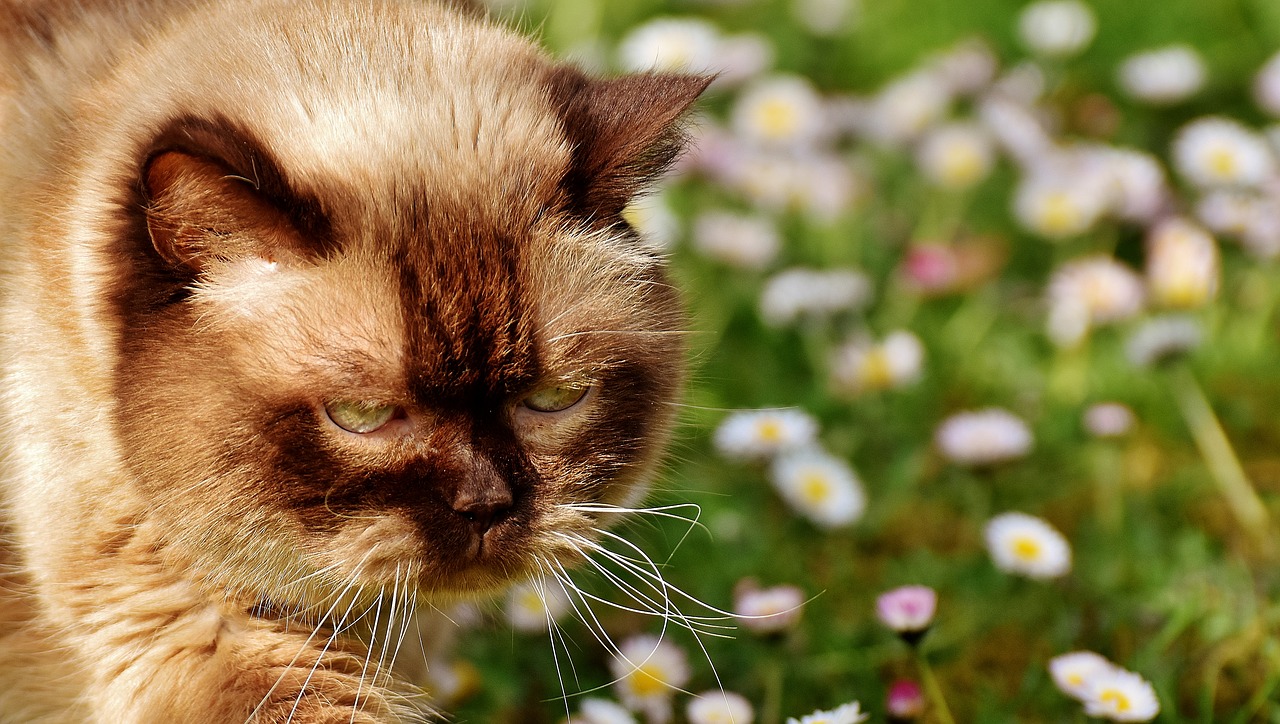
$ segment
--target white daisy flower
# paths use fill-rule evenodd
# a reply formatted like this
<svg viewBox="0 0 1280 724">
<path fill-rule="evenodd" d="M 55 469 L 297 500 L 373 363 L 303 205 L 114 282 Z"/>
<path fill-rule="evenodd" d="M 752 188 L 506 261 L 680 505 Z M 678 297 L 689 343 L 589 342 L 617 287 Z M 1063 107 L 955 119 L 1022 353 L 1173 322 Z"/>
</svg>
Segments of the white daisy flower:
<svg viewBox="0 0 1280 724">
<path fill-rule="evenodd" d="M 1019 223 L 1028 230 L 1047 239 L 1056 240 L 1079 235 L 1091 229 L 1108 207 L 1108 180 L 1095 173 L 1086 173 L 1070 164 L 1054 163 L 1033 171 L 1024 177 L 1019 183 L 1014 196 L 1014 214 Z"/>
<path fill-rule="evenodd" d="M 735 85 L 754 77 L 767 70 L 773 65 L 775 52 L 772 44 L 768 37 L 760 33 L 751 32 L 734 35 L 724 38 L 718 46 L 717 53 L 719 74 L 713 82 L 718 85 Z"/>
<path fill-rule="evenodd" d="M 775 258 L 781 245 L 781 240 L 775 225 L 771 219 L 760 215 L 749 215 L 717 210 L 702 212 L 693 222 L 692 242 L 695 248 L 707 257 L 736 268 L 758 270 L 767 267 Z"/>
<path fill-rule="evenodd" d="M 1008 411 L 996 407 L 982 410 L 958 413 L 944 420 L 935 431 L 935 441 L 944 457 L 958 464 L 972 466 L 988 465 L 1019 458 L 1029 453 L 1033 443 L 1033 437 L 1026 423 Z"/>
<path fill-rule="evenodd" d="M 832 220 L 849 208 L 859 192 L 859 183 L 848 163 L 837 156 L 824 153 L 785 153 L 738 146 L 715 172 L 718 180 L 741 194 L 756 207 L 773 212 L 798 210 L 814 220 L 824 222 Z"/>
<path fill-rule="evenodd" d="M 918 71 L 893 81 L 880 90 L 872 100 L 863 129 L 871 139 L 888 146 L 899 146 L 920 136 L 926 129 L 945 116 L 951 104 L 951 92 L 945 79 L 938 72 Z"/>
<path fill-rule="evenodd" d="M 656 250 L 663 250 L 671 248 L 679 235 L 680 224 L 675 214 L 671 210 L 663 193 L 653 193 L 634 197 L 622 211 L 622 218 L 639 234 L 644 245 Z"/>
<path fill-rule="evenodd" d="M 1149 368 L 1181 356 L 1198 346 L 1202 341 L 1203 333 L 1199 323 L 1188 317 L 1177 315 L 1152 318 L 1142 324 L 1130 337 L 1126 345 L 1126 356 L 1132 365 L 1141 368 Z"/>
<path fill-rule="evenodd" d="M 793 148 L 811 145 L 829 130 L 823 100 L 804 77 L 779 75 L 760 79 L 754 82 L 739 95 L 730 113 L 731 128 L 744 140 L 762 145 Z"/>
<path fill-rule="evenodd" d="M 1263 65 L 1254 78 L 1253 87 L 1254 98 L 1261 109 L 1273 117 L 1280 117 L 1280 52 L 1277 52 Z"/>
<path fill-rule="evenodd" d="M 934 128 L 924 137 L 917 150 L 916 157 L 917 163 L 925 177 L 934 184 L 943 188 L 958 190 L 969 188 L 985 180 L 990 173 L 995 161 L 995 150 L 991 139 L 980 126 L 964 123 L 951 123 Z"/>
<path fill-rule="evenodd" d="M 1146 279 L 1151 299 L 1156 305 L 1183 309 L 1203 306 L 1214 298 L 1219 287 L 1220 267 L 1219 252 L 1215 240 L 1201 228 L 1183 219 L 1176 218 L 1163 221 L 1152 229 L 1147 240 Z"/>
<path fill-rule="evenodd" d="M 1047 82 L 1044 71 L 1038 62 L 1027 60 L 1013 65 L 996 80 L 993 87 L 993 95 L 1029 110 L 1042 98 L 1046 90 Z"/>
<path fill-rule="evenodd" d="M 1108 670 L 1101 671 L 1089 678 L 1083 701 L 1086 715 L 1124 722 L 1145 722 L 1154 719 L 1160 711 L 1160 705 L 1153 686 L 1140 675 L 1117 667 L 1113 667 Z"/>
<path fill-rule="evenodd" d="M 1276 163 L 1272 150 L 1263 136 L 1234 120 L 1221 117 L 1205 117 L 1189 123 L 1179 131 L 1173 142 L 1173 154 L 1175 165 L 1181 174 L 1194 184 L 1203 188 L 1257 186 L 1273 178 L 1276 172 Z"/>
<path fill-rule="evenodd" d="M 952 47 L 933 57 L 930 61 L 930 66 L 943 81 L 953 95 L 963 96 L 975 94 L 991 84 L 998 69 L 998 61 L 994 52 L 988 43 L 979 38 L 970 38 L 961 41 Z"/>
<path fill-rule="evenodd" d="M 999 515 L 988 521 L 984 532 L 988 549 L 996 566 L 1004 571 L 1038 579 L 1057 578 L 1069 572 L 1071 565 L 1071 550 L 1065 538 L 1044 520 L 1024 513 L 1012 512 Z"/>
<path fill-rule="evenodd" d="M 1104 172 L 1111 177 L 1113 192 L 1109 211 L 1120 218 L 1131 221 L 1148 222 L 1159 214 L 1168 206 L 1170 194 L 1167 186 L 1163 168 L 1158 160 L 1150 154 L 1125 148 L 1104 147 L 1094 150 L 1095 157 L 1104 167 Z"/>
<path fill-rule="evenodd" d="M 868 339 L 860 339 L 844 344 L 835 351 L 832 358 L 831 373 L 833 385 L 844 393 L 855 395 L 874 390 L 895 388 L 916 381 L 920 377 L 924 353 L 924 348 L 918 337 L 908 331 L 898 330 L 887 335 L 882 342 L 876 343 Z"/>
<path fill-rule="evenodd" d="M 667 640 L 648 635 L 637 635 L 621 643 L 610 664 L 619 698 L 630 710 L 642 712 L 650 722 L 660 724 L 669 720 L 671 715 L 671 700 L 676 690 L 688 683 L 690 671 L 684 652 Z"/>
<path fill-rule="evenodd" d="M 689 724 L 751 724 L 754 720 L 754 710 L 748 700 L 740 694 L 734 692 L 713 690 L 698 695 L 687 704 L 686 712 Z"/>
<path fill-rule="evenodd" d="M 543 578 L 535 581 L 528 581 L 517 584 L 508 591 L 505 610 L 509 621 L 514 628 L 521 631 L 534 632 L 547 631 L 550 621 L 557 621 L 569 612 L 571 603 L 567 593 L 557 580 Z"/>
<path fill-rule="evenodd" d="M 766 459 L 781 452 L 807 447 L 814 444 L 818 430 L 817 422 L 811 415 L 795 409 L 767 409 L 735 412 L 731 414 L 721 423 L 714 436 L 714 444 L 718 451 L 727 458 L 739 460 L 755 460 Z"/>
<path fill-rule="evenodd" d="M 1018 25 L 1019 36 L 1027 48 L 1039 55 L 1053 57 L 1068 57 L 1081 52 L 1092 40 L 1096 31 L 1096 20 L 1092 10 L 1085 4 L 1076 0 L 1042 0 L 1026 6 L 1019 16 Z"/>
<path fill-rule="evenodd" d="M 717 56 L 720 40 L 720 33 L 713 24 L 703 19 L 663 17 L 652 20 L 631 30 L 621 41 L 618 49 L 619 63 L 623 70 L 634 72 L 649 71 L 699 73 L 717 71 L 720 60 Z"/>
<path fill-rule="evenodd" d="M 760 310 L 763 320 L 771 326 L 779 327 L 794 323 L 804 317 L 824 317 L 840 311 L 862 309 L 871 299 L 872 283 L 864 273 L 850 269 L 837 269 L 815 270 L 803 268 L 792 268 L 776 274 L 767 281 L 760 300 Z"/>
<path fill-rule="evenodd" d="M 573 718 L 573 724 L 637 724 L 635 717 L 624 707 L 614 702 L 596 698 L 589 698 L 582 701 L 579 710 L 579 714 Z"/>
<path fill-rule="evenodd" d="M 1280 200 L 1269 199 L 1264 201 L 1261 200 L 1252 207 L 1246 221 L 1245 228 L 1239 237 L 1246 251 L 1253 257 L 1264 260 L 1271 260 L 1280 255 Z"/>
<path fill-rule="evenodd" d="M 823 528 L 836 528 L 849 525 L 861 518 L 866 508 L 866 497 L 860 481 L 852 469 L 845 461 L 814 448 L 784 454 L 776 458 L 771 468 L 771 480 L 778 493 L 791 508 Z"/>
<path fill-rule="evenodd" d="M 793 0 L 793 16 L 811 33 L 818 36 L 836 36 L 854 25 L 860 16 L 862 0 Z"/>
<path fill-rule="evenodd" d="M 805 594 L 795 586 L 785 585 L 763 588 L 748 584 L 735 591 L 734 612 L 738 621 L 743 627 L 759 633 L 773 633 L 790 629 L 798 622 L 802 614 Z"/>
<path fill-rule="evenodd" d="M 979 117 L 984 127 L 1007 153 L 1023 167 L 1029 167 L 1052 151 L 1053 141 L 1041 122 L 1031 110 L 1022 104 L 1005 98 L 993 96 L 983 99 L 978 106 Z"/>
<path fill-rule="evenodd" d="M 859 702 L 854 701 L 840 706 L 832 710 L 819 710 L 798 719 L 792 717 L 788 718 L 786 724 L 858 724 L 867 720 L 869 715 L 861 711 Z"/>
<path fill-rule="evenodd" d="M 1055 270 L 1050 280 L 1047 295 L 1050 308 L 1075 307 L 1081 311 L 1088 326 L 1105 325 L 1134 317 L 1142 310 L 1144 303 L 1144 291 L 1141 277 L 1127 266 L 1105 255 L 1095 255 L 1067 262 Z"/>
<path fill-rule="evenodd" d="M 1083 416 L 1083 426 L 1092 436 L 1100 438 L 1110 438 L 1121 437 L 1129 433 L 1136 422 L 1136 418 L 1131 408 L 1121 403 L 1113 402 L 1095 403 L 1087 408 Z"/>
<path fill-rule="evenodd" d="M 1254 194 L 1238 190 L 1228 189 L 1217 189 L 1209 192 L 1202 196 L 1196 204 L 1195 211 L 1197 219 L 1213 232 L 1235 236 L 1241 236 L 1249 226 L 1250 218 L 1255 212 L 1258 199 Z"/>
<path fill-rule="evenodd" d="M 1076 651 L 1054 657 L 1047 663 L 1050 674 L 1056 686 L 1064 693 L 1079 700 L 1083 700 L 1087 694 L 1090 682 L 1097 676 L 1115 668 L 1111 662 L 1099 654 L 1089 651 Z"/>
<path fill-rule="evenodd" d="M 1175 45 L 1129 56 L 1121 65 L 1118 74 L 1119 85 L 1134 99 L 1156 105 L 1169 105 L 1188 99 L 1202 88 L 1206 79 L 1207 72 L 1200 55 L 1192 47 L 1185 45 Z"/>
</svg>

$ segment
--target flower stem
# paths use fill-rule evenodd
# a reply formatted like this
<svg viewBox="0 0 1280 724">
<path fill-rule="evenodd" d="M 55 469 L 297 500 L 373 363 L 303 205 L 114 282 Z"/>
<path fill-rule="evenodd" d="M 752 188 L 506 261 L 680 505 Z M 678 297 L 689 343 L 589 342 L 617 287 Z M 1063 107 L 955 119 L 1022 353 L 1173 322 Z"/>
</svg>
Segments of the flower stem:
<svg viewBox="0 0 1280 724">
<path fill-rule="evenodd" d="M 926 694 L 937 717 L 944 724 L 956 724 L 946 701 L 941 688 L 924 654 L 920 649 L 916 648 L 916 659 Z"/>
<path fill-rule="evenodd" d="M 1190 369 L 1179 364 L 1171 373 L 1174 391 L 1185 420 L 1213 478 L 1237 520 L 1267 550 L 1271 549 L 1270 521 L 1267 510 L 1248 479 L 1217 417 Z"/>
<path fill-rule="evenodd" d="M 777 651 L 778 656 L 772 657 L 764 673 L 764 696 L 761 708 L 761 724 L 779 724 L 781 720 L 783 685 L 784 674 L 782 662 L 787 658 Z"/>
</svg>

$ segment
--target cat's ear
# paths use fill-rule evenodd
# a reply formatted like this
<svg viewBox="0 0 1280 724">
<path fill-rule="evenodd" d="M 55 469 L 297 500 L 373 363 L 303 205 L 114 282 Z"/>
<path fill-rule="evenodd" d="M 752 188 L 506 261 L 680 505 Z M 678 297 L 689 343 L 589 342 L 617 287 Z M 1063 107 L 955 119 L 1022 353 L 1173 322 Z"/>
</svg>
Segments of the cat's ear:
<svg viewBox="0 0 1280 724">
<path fill-rule="evenodd" d="M 156 252 L 168 263 L 200 273 L 211 260 L 256 257 L 270 258 L 275 251 L 296 245 L 284 214 L 260 196 L 250 180 L 237 175 L 217 161 L 181 151 L 167 151 L 152 158 L 145 170 L 144 183 L 147 194 L 147 229 Z"/>
<path fill-rule="evenodd" d="M 272 260 L 292 256 L 303 257 L 320 249 L 328 235 L 317 206 L 293 193 L 268 155 L 243 136 L 214 124 L 184 121 L 162 134 L 142 170 L 147 232 L 156 253 L 170 266 L 199 274 L 213 261 L 257 258 Z"/>
<path fill-rule="evenodd" d="M 557 103 L 563 126 L 573 146 L 573 159 L 563 183 L 573 205 L 587 215 L 609 222 L 617 218 L 631 197 L 667 170 L 683 149 L 687 140 L 681 124 L 683 116 L 712 80 L 714 76 L 653 73 L 629 75 L 613 79 L 592 79 L 571 67 L 557 67 L 551 78 L 551 95 Z"/>
</svg>

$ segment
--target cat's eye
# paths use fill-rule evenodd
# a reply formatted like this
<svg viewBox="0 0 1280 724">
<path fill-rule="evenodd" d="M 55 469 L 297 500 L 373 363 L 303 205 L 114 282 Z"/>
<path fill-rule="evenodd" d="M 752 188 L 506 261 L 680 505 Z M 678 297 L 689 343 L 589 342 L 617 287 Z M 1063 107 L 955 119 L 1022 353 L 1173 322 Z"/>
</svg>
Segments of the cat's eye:
<svg viewBox="0 0 1280 724">
<path fill-rule="evenodd" d="M 383 427 L 395 417 L 399 408 L 395 406 L 368 402 L 338 401 L 325 404 L 325 412 L 332 422 L 343 429 L 353 433 L 364 434 L 375 432 Z"/>
<path fill-rule="evenodd" d="M 524 398 L 521 404 L 532 410 L 546 413 L 563 411 L 573 406 L 582 400 L 590 389 L 590 385 L 566 383 L 538 390 Z"/>
</svg>

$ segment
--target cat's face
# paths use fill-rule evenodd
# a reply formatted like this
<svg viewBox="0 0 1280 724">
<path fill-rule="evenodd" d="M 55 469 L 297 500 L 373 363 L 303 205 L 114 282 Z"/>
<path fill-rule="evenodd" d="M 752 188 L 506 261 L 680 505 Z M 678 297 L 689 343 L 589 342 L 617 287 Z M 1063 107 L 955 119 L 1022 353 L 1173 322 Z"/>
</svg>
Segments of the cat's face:
<svg viewBox="0 0 1280 724">
<path fill-rule="evenodd" d="M 393 113 L 422 112 L 422 104 L 386 94 L 368 119 L 299 115 L 313 136 L 290 135 L 287 110 L 228 109 L 169 117 L 136 148 L 136 182 L 121 192 L 124 223 L 111 261 L 118 275 L 112 299 L 122 321 L 116 390 L 122 455 L 170 532 L 171 554 L 229 587 L 299 603 L 323 598 L 349 582 L 370 590 L 397 585 L 445 595 L 490 590 L 570 552 L 566 536 L 589 535 L 599 516 L 582 504 L 627 504 L 637 499 L 664 443 L 682 376 L 681 313 L 660 264 L 619 218 L 624 202 L 675 150 L 672 124 L 705 86 L 706 79 L 648 76 L 604 82 L 522 56 L 513 59 L 512 91 L 483 80 L 429 106 L 452 105 L 449 119 L 424 115 L 412 140 L 363 126 Z"/>
</svg>

